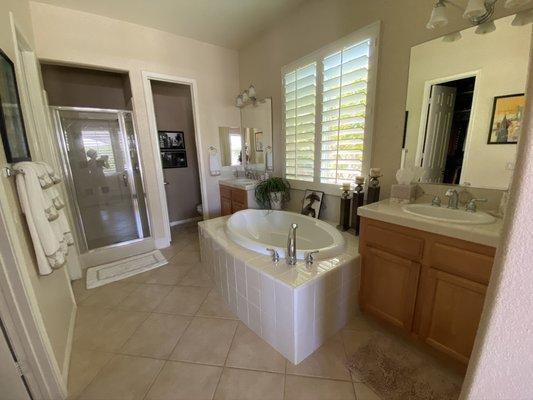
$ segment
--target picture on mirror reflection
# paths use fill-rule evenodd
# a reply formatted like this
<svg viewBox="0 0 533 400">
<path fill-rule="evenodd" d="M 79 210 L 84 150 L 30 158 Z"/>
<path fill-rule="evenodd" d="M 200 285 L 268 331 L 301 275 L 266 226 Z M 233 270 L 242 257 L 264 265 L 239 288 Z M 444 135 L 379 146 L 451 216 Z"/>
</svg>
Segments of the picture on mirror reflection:
<svg viewBox="0 0 533 400">
<path fill-rule="evenodd" d="M 184 133 L 183 131 L 158 131 L 159 139 L 159 144 L 161 149 L 166 149 L 185 150 Z"/>
<path fill-rule="evenodd" d="M 516 144 L 520 133 L 522 117 L 525 103 L 525 94 L 518 94 L 495 97 L 494 102 L 488 142 L 488 144 Z"/>
</svg>

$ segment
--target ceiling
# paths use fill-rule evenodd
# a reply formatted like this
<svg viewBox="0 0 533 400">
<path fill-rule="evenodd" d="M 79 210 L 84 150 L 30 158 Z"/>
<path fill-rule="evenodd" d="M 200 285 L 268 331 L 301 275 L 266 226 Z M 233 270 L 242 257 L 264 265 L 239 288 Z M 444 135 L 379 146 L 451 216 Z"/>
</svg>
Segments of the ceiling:
<svg viewBox="0 0 533 400">
<path fill-rule="evenodd" d="M 278 19 L 288 13 L 306 0 L 89 0 L 36 0 L 40 2 L 95 14 L 138 24 L 169 32 L 175 34 L 234 49 L 238 49 L 249 42 L 252 38 L 266 29 Z"/>
</svg>

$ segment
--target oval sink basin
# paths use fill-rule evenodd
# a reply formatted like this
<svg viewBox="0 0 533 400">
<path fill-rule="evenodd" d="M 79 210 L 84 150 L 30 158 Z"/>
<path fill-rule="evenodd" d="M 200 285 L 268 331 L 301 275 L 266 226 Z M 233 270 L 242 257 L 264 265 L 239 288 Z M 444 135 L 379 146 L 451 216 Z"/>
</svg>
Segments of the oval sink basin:
<svg viewBox="0 0 533 400">
<path fill-rule="evenodd" d="M 237 184 L 244 185 L 254 184 L 258 181 L 247 178 L 238 178 L 233 180 L 233 182 Z"/>
<path fill-rule="evenodd" d="M 464 224 L 468 224 L 472 225 L 477 224 L 489 224 L 497 221 L 494 217 L 482 211 L 478 211 L 474 213 L 461 210 L 450 209 L 445 207 L 438 207 L 427 204 L 409 204 L 402 207 L 405 212 L 421 217 L 433 220 L 449 223 Z"/>
</svg>

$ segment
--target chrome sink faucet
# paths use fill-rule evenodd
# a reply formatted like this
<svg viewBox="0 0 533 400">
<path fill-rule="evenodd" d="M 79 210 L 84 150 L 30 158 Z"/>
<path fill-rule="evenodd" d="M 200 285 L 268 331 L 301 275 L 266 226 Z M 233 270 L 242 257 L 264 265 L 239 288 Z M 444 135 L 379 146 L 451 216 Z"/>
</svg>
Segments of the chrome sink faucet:
<svg viewBox="0 0 533 400">
<path fill-rule="evenodd" d="M 468 203 L 465 208 L 466 211 L 469 212 L 473 213 L 477 212 L 477 203 L 480 202 L 487 202 L 487 199 L 485 198 L 472 198 Z"/>
<path fill-rule="evenodd" d="M 289 231 L 287 243 L 286 259 L 286 263 L 289 265 L 295 265 L 297 261 L 296 252 L 296 230 L 299 226 L 295 223 L 292 223 Z"/>
<path fill-rule="evenodd" d="M 449 198 L 448 203 L 448 208 L 453 209 L 458 209 L 459 196 L 458 192 L 454 189 L 451 189 L 451 188 L 446 191 L 445 196 Z"/>
</svg>

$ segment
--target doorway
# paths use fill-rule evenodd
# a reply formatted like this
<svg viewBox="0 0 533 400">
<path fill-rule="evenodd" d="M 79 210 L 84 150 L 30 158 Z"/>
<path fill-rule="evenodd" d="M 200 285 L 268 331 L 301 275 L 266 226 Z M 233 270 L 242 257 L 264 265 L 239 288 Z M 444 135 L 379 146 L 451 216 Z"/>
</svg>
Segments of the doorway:
<svg viewBox="0 0 533 400">
<path fill-rule="evenodd" d="M 202 219 L 203 209 L 197 146 L 197 136 L 193 108 L 193 101 L 190 85 L 156 80 L 150 80 L 150 85 L 154 109 L 157 137 L 163 175 L 168 214 L 168 219 L 170 227 L 198 221 Z"/>
<path fill-rule="evenodd" d="M 459 184 L 461 176 L 464 155 L 469 124 L 471 118 L 473 98 L 476 78 L 474 76 L 461 79 L 448 81 L 432 85 L 429 97 L 421 166 L 427 168 L 427 174 L 423 181 L 434 183 Z"/>
</svg>

